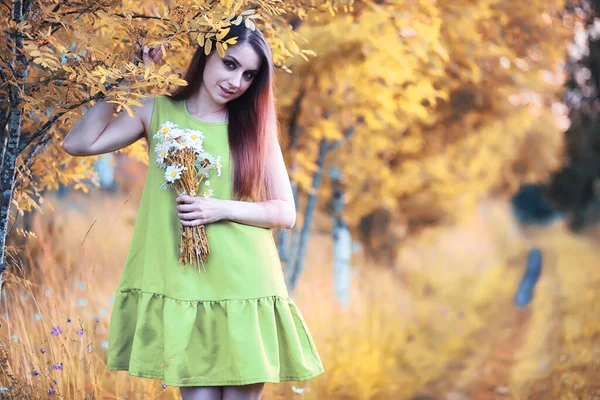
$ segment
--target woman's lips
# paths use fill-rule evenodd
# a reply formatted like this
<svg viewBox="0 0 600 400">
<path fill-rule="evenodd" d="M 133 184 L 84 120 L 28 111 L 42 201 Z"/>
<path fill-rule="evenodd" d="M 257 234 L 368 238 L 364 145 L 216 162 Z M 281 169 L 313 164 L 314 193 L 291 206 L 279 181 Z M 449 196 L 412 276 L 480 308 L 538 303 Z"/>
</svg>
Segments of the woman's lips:
<svg viewBox="0 0 600 400">
<path fill-rule="evenodd" d="M 232 96 L 235 93 L 233 92 L 227 91 L 227 90 L 220 86 L 219 86 L 221 90 L 223 96 L 228 97 Z"/>
</svg>

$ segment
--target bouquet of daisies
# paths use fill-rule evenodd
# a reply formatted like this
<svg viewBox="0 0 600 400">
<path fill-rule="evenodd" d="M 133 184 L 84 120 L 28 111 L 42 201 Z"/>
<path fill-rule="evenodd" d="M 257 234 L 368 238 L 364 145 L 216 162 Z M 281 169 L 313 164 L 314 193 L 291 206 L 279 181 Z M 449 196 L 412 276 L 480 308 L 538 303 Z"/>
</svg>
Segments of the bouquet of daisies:
<svg viewBox="0 0 600 400">
<path fill-rule="evenodd" d="M 216 169 L 218 177 L 221 173 L 221 156 L 215 157 L 203 150 L 204 135 L 201 131 L 181 128 L 171 121 L 165 121 L 154 136 L 158 141 L 155 146 L 156 162 L 158 166 L 165 170 L 164 181 L 161 186 L 164 191 L 171 187 L 180 195 L 185 194 L 192 196 L 200 195 L 206 197 L 210 197 L 214 194 L 209 185 L 209 172 Z M 179 262 L 181 265 L 189 264 L 195 265 L 200 273 L 200 264 L 205 272 L 204 264 L 210 251 L 204 225 L 182 227 Z M 200 184 L 204 181 L 206 189 L 198 195 Z"/>
</svg>

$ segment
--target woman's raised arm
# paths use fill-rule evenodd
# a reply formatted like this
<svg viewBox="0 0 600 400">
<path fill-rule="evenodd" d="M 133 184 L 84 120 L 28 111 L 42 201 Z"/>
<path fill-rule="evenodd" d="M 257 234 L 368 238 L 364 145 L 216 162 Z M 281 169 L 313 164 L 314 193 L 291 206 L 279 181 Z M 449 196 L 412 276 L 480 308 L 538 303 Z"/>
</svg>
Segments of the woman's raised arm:
<svg viewBox="0 0 600 400">
<path fill-rule="evenodd" d="M 98 101 L 70 130 L 64 139 L 62 145 L 63 150 L 69 154 L 76 156 L 87 156 L 108 153 L 125 147 L 144 137 L 150 121 L 153 106 L 154 98 L 148 98 L 141 101 L 142 106 L 132 106 L 133 118 L 128 113 L 123 112 L 111 120 L 117 106 L 113 103 L 108 103 L 104 100 Z M 162 59 L 162 51 L 160 45 L 150 50 L 145 46 L 142 57 L 145 67 L 151 59 L 156 64 Z"/>
<path fill-rule="evenodd" d="M 103 100 L 96 103 L 69 131 L 62 144 L 63 151 L 75 156 L 87 156 L 108 153 L 127 146 L 145 136 L 145 121 L 149 121 L 154 98 L 142 100 L 143 107 L 132 106 L 134 117 L 129 116 L 125 111 L 111 120 L 111 118 L 117 105 Z"/>
</svg>

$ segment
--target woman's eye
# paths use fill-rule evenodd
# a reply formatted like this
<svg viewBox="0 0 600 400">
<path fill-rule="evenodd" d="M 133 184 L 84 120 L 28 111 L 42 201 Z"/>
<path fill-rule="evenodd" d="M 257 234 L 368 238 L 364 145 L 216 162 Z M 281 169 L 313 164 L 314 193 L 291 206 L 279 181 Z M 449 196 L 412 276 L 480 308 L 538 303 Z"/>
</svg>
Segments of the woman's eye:
<svg viewBox="0 0 600 400">
<path fill-rule="evenodd" d="M 246 79 L 250 80 L 255 76 L 251 73 L 246 73 L 245 75 Z"/>
<path fill-rule="evenodd" d="M 226 66 L 227 67 L 231 69 L 235 68 L 234 67 L 233 63 L 230 61 L 225 60 L 223 61 Z"/>
</svg>

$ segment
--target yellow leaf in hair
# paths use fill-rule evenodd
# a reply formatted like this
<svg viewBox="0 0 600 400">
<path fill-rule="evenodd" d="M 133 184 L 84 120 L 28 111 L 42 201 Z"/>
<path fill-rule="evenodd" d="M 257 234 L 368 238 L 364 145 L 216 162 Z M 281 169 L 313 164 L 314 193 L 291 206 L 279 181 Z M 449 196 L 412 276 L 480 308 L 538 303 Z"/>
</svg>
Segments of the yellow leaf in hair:
<svg viewBox="0 0 600 400">
<path fill-rule="evenodd" d="M 216 45 L 217 51 L 221 57 L 222 59 L 225 55 L 225 51 L 221 42 L 216 42 Z"/>
<path fill-rule="evenodd" d="M 252 30 L 253 32 L 256 28 L 255 25 L 253 21 L 249 19 L 245 19 L 245 24 L 247 28 Z"/>
<path fill-rule="evenodd" d="M 217 39 L 220 40 L 221 40 L 229 33 L 230 29 L 231 28 L 224 28 L 226 29 L 222 29 L 216 36 Z"/>
<path fill-rule="evenodd" d="M 207 40 L 204 47 L 205 51 L 205 54 L 208 55 L 209 55 L 212 49 L 212 40 Z"/>
</svg>

